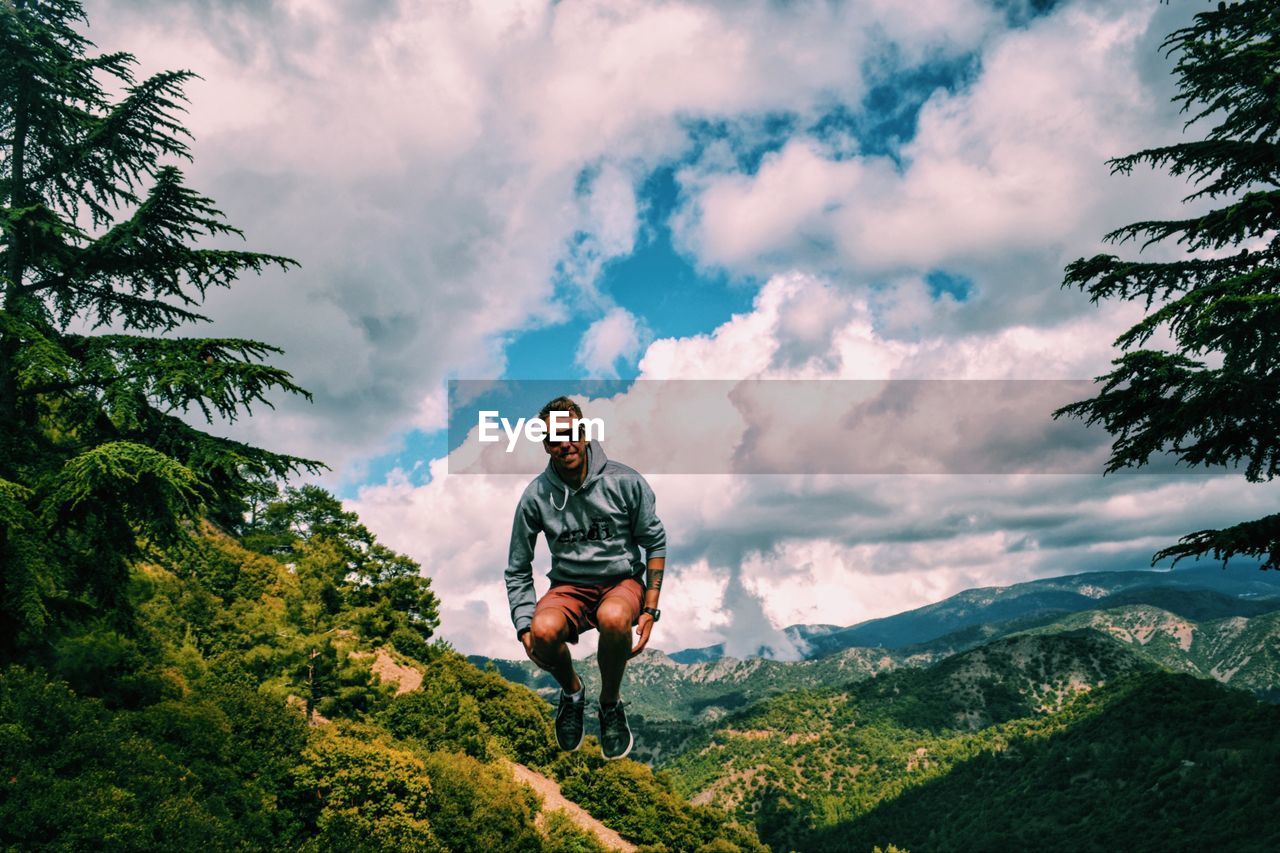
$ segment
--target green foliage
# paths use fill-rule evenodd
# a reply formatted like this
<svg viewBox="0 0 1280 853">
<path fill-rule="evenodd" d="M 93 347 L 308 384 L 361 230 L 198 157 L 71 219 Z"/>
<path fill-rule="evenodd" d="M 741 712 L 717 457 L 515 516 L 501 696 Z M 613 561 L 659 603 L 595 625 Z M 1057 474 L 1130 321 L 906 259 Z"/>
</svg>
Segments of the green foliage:
<svg viewBox="0 0 1280 853">
<path fill-rule="evenodd" d="M 1178 101 L 1190 125 L 1205 120 L 1215 122 L 1202 140 L 1143 150 L 1111 161 L 1112 171 L 1126 173 L 1144 164 L 1184 177 L 1197 188 L 1185 201 L 1226 199 L 1226 204 L 1185 220 L 1136 222 L 1106 234 L 1110 243 L 1141 242 L 1143 247 L 1172 238 L 1192 256 L 1171 262 L 1135 262 L 1107 254 L 1078 260 L 1067 267 L 1063 287 L 1080 287 L 1096 302 L 1105 298 L 1144 302 L 1149 314 L 1114 342 L 1122 350 L 1097 397 L 1067 406 L 1055 412 L 1102 424 L 1116 438 L 1106 471 L 1146 465 L 1153 455 L 1168 453 L 1189 466 L 1242 466 L 1248 482 L 1270 481 L 1280 470 L 1280 248 L 1280 171 L 1276 154 L 1280 138 L 1280 101 L 1276 97 L 1276 69 L 1280 56 L 1280 12 L 1270 0 L 1241 0 L 1196 14 L 1193 25 L 1175 31 L 1163 43 L 1169 54 L 1177 54 Z M 1280 514 L 1220 529 L 1197 531 L 1155 554 L 1154 559 L 1212 556 L 1225 562 L 1237 555 L 1260 558 L 1264 568 L 1280 568 Z M 1145 348 L 1161 329 L 1169 334 L 1174 351 Z"/>
<path fill-rule="evenodd" d="M 532 853 L 542 850 L 542 838 L 534 826 L 534 814 L 540 805 L 537 796 L 528 788 L 517 783 L 504 764 L 485 764 L 464 755 L 432 751 L 423 757 L 432 785 L 430 818 L 436 835 L 449 851 L 476 851 L 480 853 L 497 850 Z"/>
<path fill-rule="evenodd" d="M 776 697 L 726 718 L 667 765 L 676 789 L 685 796 L 701 794 L 751 823 L 773 849 L 850 850 L 897 844 L 914 850 L 1089 849 L 1268 849 L 1280 827 L 1264 800 L 1274 796 L 1274 729 L 1280 709 L 1263 706 L 1244 693 L 1159 671 L 1114 642 L 1086 630 L 1060 634 L 1014 636 L 944 660 L 926 669 L 905 669 L 826 691 L 799 691 Z M 1251 822 L 1262 843 L 1247 842 L 1236 828 Z M 1258 773 L 1240 759 L 1256 752 Z M 1181 780 L 1175 788 L 1162 780 L 1172 772 Z"/>
<path fill-rule="evenodd" d="M 984 751 L 861 816 L 808 837 L 806 850 L 847 850 L 893 839 L 915 851 L 968 849 L 1127 850 L 1207 849 L 1270 850 L 1280 843 L 1280 826 L 1273 809 L 1280 762 L 1274 731 L 1280 720 L 1280 709 L 1259 704 L 1245 694 L 1187 676 L 1157 673 L 1138 676 L 1083 697 L 1063 714 L 1054 730 L 1013 738 L 1003 747 Z"/>
<path fill-rule="evenodd" d="M 305 737 L 297 716 L 242 692 L 217 691 L 155 704 L 141 711 L 111 712 L 94 700 L 80 699 L 64 685 L 18 666 L 0 670 L 0 771 L 5 793 L 0 799 L 0 845 L 24 848 L 43 846 L 71 849 L 189 849 L 204 845 L 264 847 L 290 843 L 299 827 L 297 820 L 277 807 L 281 780 L 288 778 L 290 762 L 301 748 Z"/>
<path fill-rule="evenodd" d="M 321 463 L 260 449 L 199 431 L 180 417 L 187 411 L 230 421 L 278 391 L 307 395 L 285 372 L 260 362 L 280 350 L 258 341 L 173 336 L 175 329 L 205 319 L 194 310 L 212 287 L 229 287 L 241 273 L 294 266 L 286 257 L 212 247 L 219 239 L 242 237 L 207 198 L 187 188 L 173 160 L 189 159 L 188 136 L 179 119 L 189 71 L 163 72 L 139 81 L 128 53 L 91 55 L 92 44 L 76 31 L 87 23 L 76 0 L 15 1 L 0 7 L 0 330 L 0 660 L 36 657 L 57 632 L 104 614 L 127 623 L 124 594 L 129 562 L 141 556 L 137 538 L 173 540 L 202 514 L 233 525 L 262 484 L 299 471 L 319 471 Z M 70 326 L 114 326 L 114 334 L 71 333 Z"/>
<path fill-rule="evenodd" d="M 676 793 L 669 779 L 646 766 L 630 760 L 607 761 L 593 750 L 562 754 L 553 769 L 565 795 L 629 840 L 656 850 L 693 851 L 718 842 L 740 851 L 765 851 L 750 829 L 728 820 L 720 809 L 691 805 Z"/>
<path fill-rule="evenodd" d="M 392 687 L 378 683 L 363 659 L 351 654 L 349 648 L 340 648 L 329 637 L 315 635 L 297 639 L 285 648 L 283 659 L 287 672 L 287 684 L 293 694 L 303 698 L 307 718 L 311 720 L 315 712 L 327 717 L 359 718 L 384 706 L 391 692 Z"/>
<path fill-rule="evenodd" d="M 424 670 L 424 685 L 438 679 L 455 679 L 464 693 L 476 701 L 481 721 L 492 741 L 495 752 L 533 768 L 547 769 L 558 755 L 551 723 L 552 713 L 546 702 L 526 688 L 510 684 L 495 673 L 481 671 L 456 652 L 440 647 L 433 654 L 433 658 Z"/>
<path fill-rule="evenodd" d="M 61 638 L 55 647 L 56 670 L 79 694 L 99 698 L 109 707 L 141 707 L 178 694 L 180 690 L 153 667 L 137 641 L 118 632 L 105 623 L 96 623 Z"/>
<path fill-rule="evenodd" d="M 599 843 L 576 829 L 556 833 L 554 819 L 540 833 L 534 822 L 541 805 L 533 791 L 515 782 L 508 760 L 549 769 L 558 759 L 547 704 L 529 690 L 473 666 L 442 642 L 424 643 L 420 660 L 395 654 L 392 661 L 421 671 L 422 686 L 398 697 L 370 671 L 375 658 L 390 656 L 383 627 L 362 617 L 369 601 L 387 601 L 378 585 L 396 583 L 397 572 L 358 572 L 365 550 L 350 547 L 354 521 L 330 496 L 312 490 L 305 498 L 306 514 L 266 503 L 271 517 L 292 519 L 272 556 L 251 550 L 206 521 L 172 544 L 146 543 L 146 561 L 133 564 L 125 591 L 133 618 L 127 630 L 105 617 L 84 623 L 59 637 L 47 656 L 57 675 L 14 669 L 0 679 L 0 779 L 18 778 L 23 796 L 0 804 L 0 846 L 183 848 L 206 842 L 220 848 L 399 850 L 596 850 Z M 750 830 L 724 824 L 723 811 L 688 806 L 646 768 L 634 764 L 575 781 L 602 817 L 658 850 L 695 850 L 720 839 L 720 849 L 762 850 Z"/>
<path fill-rule="evenodd" d="M 423 760 L 413 752 L 393 746 L 375 730 L 345 725 L 330 727 L 318 732 L 302 755 L 303 761 L 296 773 L 296 785 L 303 791 L 313 792 L 320 807 L 315 819 L 318 833 L 312 844 L 316 850 L 405 850 L 438 851 L 446 849 L 436 837 L 430 822 L 432 788 Z"/>
<path fill-rule="evenodd" d="M 483 763 L 460 753 L 430 751 L 398 744 L 375 727 L 341 723 L 318 730 L 295 775 L 301 792 L 312 792 L 322 805 L 315 819 L 318 834 L 312 843 L 317 849 L 415 849 L 461 851 L 539 851 L 543 847 L 533 819 L 539 803 L 532 792 L 516 783 L 505 765 Z"/>
<path fill-rule="evenodd" d="M 544 830 L 548 839 L 543 846 L 544 853 L 608 853 L 608 849 L 594 836 L 581 830 L 563 810 L 556 809 L 545 812 Z"/>
<path fill-rule="evenodd" d="M 241 525 L 246 546 L 291 562 L 300 584 L 290 607 L 312 630 L 332 626 L 350 628 L 371 639 L 398 640 L 404 654 L 425 653 L 427 644 L 439 623 L 438 602 L 418 563 L 378 542 L 375 536 L 331 494 L 316 486 L 286 489 L 282 495 L 258 505 L 251 520 Z M 303 607 L 299 595 L 317 606 Z M 332 618 L 341 610 L 342 620 Z"/>
<path fill-rule="evenodd" d="M 416 740 L 428 749 L 458 751 L 480 759 L 488 757 L 489 730 L 482 720 L 479 703 L 475 697 L 465 692 L 457 678 L 443 666 L 433 664 L 427 670 L 420 690 L 398 696 L 379 717 L 379 721 L 396 737 L 407 740 Z"/>
</svg>

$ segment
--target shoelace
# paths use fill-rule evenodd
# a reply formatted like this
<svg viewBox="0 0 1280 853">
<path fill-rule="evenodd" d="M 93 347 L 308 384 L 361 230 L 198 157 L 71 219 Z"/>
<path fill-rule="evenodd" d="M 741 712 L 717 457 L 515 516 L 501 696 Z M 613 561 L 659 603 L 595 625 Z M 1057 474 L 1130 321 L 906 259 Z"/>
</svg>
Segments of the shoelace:
<svg viewBox="0 0 1280 853">
<path fill-rule="evenodd" d="M 611 721 L 615 718 L 619 716 L 623 708 L 623 704 L 621 701 L 611 706 L 606 706 L 597 702 L 596 705 L 601 716 Z"/>
</svg>

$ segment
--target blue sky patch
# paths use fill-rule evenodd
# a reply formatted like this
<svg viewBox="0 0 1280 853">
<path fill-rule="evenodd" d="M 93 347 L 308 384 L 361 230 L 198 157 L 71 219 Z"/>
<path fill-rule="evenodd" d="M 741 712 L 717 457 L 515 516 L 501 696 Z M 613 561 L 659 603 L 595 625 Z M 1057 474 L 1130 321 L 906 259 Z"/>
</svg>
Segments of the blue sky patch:
<svg viewBox="0 0 1280 853">
<path fill-rule="evenodd" d="M 950 296 L 957 302 L 966 302 L 974 292 L 974 284 L 971 278 L 939 269 L 935 269 L 927 273 L 924 279 L 932 298 L 936 301 L 940 300 L 944 294 Z"/>
<path fill-rule="evenodd" d="M 688 118 L 682 124 L 691 142 L 681 158 L 652 171 L 635 189 L 641 224 L 632 254 L 605 262 L 595 287 L 611 301 L 636 316 L 653 339 L 708 334 L 736 314 L 748 312 L 763 280 L 730 276 L 727 272 L 700 270 L 674 247 L 669 221 L 681 203 L 678 169 L 708 157 L 711 146 L 720 146 L 732 156 L 731 167 L 746 175 L 755 174 L 766 157 L 800 134 L 826 143 L 827 155 L 836 159 L 857 155 L 889 156 L 901 165 L 897 151 L 915 135 L 920 109 L 938 88 L 954 93 L 973 82 L 979 70 L 978 57 L 970 54 L 905 68 L 898 52 L 891 45 L 866 65 L 869 88 L 860 105 L 835 104 L 815 120 L 796 113 L 778 112 L 729 118 Z M 506 380 L 555 380 L 556 388 L 586 376 L 574 360 L 586 332 L 601 315 L 580 306 L 572 279 L 573 270 L 592 249 L 590 234 L 577 233 L 566 243 L 565 256 L 557 272 L 557 300 L 571 308 L 568 322 L 521 331 L 505 342 Z M 425 462 L 450 450 L 449 432 L 443 430 L 429 434 L 416 430 L 406 433 L 400 450 L 368 461 L 361 482 L 382 482 L 393 468 L 404 469 L 415 483 L 429 480 Z M 971 279 L 943 270 L 932 270 L 924 278 L 935 301 L 945 294 L 962 303 L 974 293 Z M 529 389 L 529 399 L 507 400 L 507 408 L 536 410 L 545 400 L 534 400 L 551 386 L 533 382 L 514 385 Z M 599 162 L 582 167 L 575 179 L 574 192 L 579 198 L 588 194 L 600 170 Z M 1026 18 L 1027 10 L 1052 7 L 1052 3 L 1000 3 L 1011 17 Z M 637 377 L 637 365 L 618 363 L 618 375 L 623 382 Z M 352 495 L 357 483 L 343 485 L 343 496 Z"/>
<path fill-rule="evenodd" d="M 935 61 L 913 67 L 904 67 L 896 49 L 889 49 L 866 64 L 864 71 L 869 83 L 867 92 L 856 110 L 844 104 L 836 104 L 806 130 L 814 137 L 828 143 L 828 155 L 839 160 L 855 155 L 888 156 L 901 165 L 898 150 L 916 135 L 920 109 L 939 88 L 951 93 L 962 90 L 975 80 L 980 70 L 979 57 L 975 54 Z M 857 140 L 856 150 L 849 150 L 845 138 Z"/>
<path fill-rule="evenodd" d="M 761 282 L 754 279 L 736 280 L 724 273 L 705 273 L 696 269 L 690 259 L 675 250 L 668 222 L 679 202 L 679 186 L 675 179 L 675 166 L 666 166 L 654 172 L 637 188 L 637 201 L 641 208 L 641 226 L 636 248 L 631 255 L 606 262 L 597 285 L 602 293 L 639 318 L 656 338 L 682 337 L 709 332 L 733 315 L 749 310 Z M 579 313 L 566 323 L 524 331 L 506 345 L 507 370 L 503 378 L 514 379 L 580 378 L 585 374 L 574 362 L 583 335 L 598 317 Z M 638 372 L 635 364 L 618 364 L 620 379 L 634 378 Z M 567 290 L 562 290 L 559 298 L 571 298 Z"/>
<path fill-rule="evenodd" d="M 335 490 L 339 499 L 352 500 L 358 497 L 358 489 L 364 485 L 385 483 L 393 470 L 399 469 L 405 472 L 410 483 L 418 487 L 431 481 L 429 465 L 431 460 L 443 457 L 447 451 L 447 434 L 444 430 L 426 431 L 415 429 L 403 435 L 399 450 L 370 459 L 353 471 L 360 478 L 346 480 L 337 484 Z"/>
<path fill-rule="evenodd" d="M 1019 28 L 1028 26 L 1034 20 L 1050 13 L 1060 4 L 1061 0 L 993 0 L 993 6 L 1004 13 L 1007 25 L 1011 28 Z"/>
<path fill-rule="evenodd" d="M 730 120 L 723 119 L 689 118 L 680 122 L 691 142 L 683 162 L 691 163 L 701 160 L 711 146 L 718 143 L 727 147 L 734 157 L 736 171 L 748 175 L 755 175 L 766 155 L 780 150 L 799 129 L 799 119 L 794 113 L 777 112 L 760 115 L 746 115 Z"/>
<path fill-rule="evenodd" d="M 638 188 L 637 198 L 643 209 L 642 233 L 636 249 L 629 257 L 608 261 L 603 271 L 601 289 L 615 299 L 619 305 L 643 319 L 655 337 L 683 337 L 708 332 L 727 321 L 731 315 L 749 310 L 762 281 L 754 279 L 735 279 L 722 272 L 709 273 L 697 270 L 690 259 L 675 250 L 668 221 L 679 202 L 679 188 L 674 175 L 676 168 L 669 166 L 656 171 Z"/>
</svg>

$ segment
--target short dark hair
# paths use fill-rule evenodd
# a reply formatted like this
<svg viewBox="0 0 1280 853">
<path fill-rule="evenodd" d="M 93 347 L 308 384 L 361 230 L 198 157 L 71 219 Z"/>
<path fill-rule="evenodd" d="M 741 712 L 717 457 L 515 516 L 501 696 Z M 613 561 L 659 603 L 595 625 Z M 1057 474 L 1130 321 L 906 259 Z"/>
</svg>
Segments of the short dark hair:
<svg viewBox="0 0 1280 853">
<path fill-rule="evenodd" d="M 584 417 L 581 409 L 576 402 L 566 396 L 559 396 L 543 406 L 537 418 L 550 426 L 549 418 L 551 413 L 557 411 L 567 411 L 574 417 L 580 419 Z"/>
</svg>

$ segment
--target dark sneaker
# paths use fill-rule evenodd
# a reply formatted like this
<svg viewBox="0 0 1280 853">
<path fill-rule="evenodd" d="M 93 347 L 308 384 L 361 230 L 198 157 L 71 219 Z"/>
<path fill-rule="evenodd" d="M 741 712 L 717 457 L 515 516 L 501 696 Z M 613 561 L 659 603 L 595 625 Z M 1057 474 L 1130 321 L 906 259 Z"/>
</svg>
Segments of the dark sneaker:
<svg viewBox="0 0 1280 853">
<path fill-rule="evenodd" d="M 555 718 L 555 732 L 558 745 L 562 750 L 575 751 L 580 747 L 584 737 L 584 718 L 585 696 L 576 701 L 570 698 L 562 690 L 558 709 Z"/>
<path fill-rule="evenodd" d="M 613 706 L 599 705 L 599 717 L 601 733 L 600 738 L 603 754 L 606 759 L 610 760 L 623 758 L 631 751 L 634 741 L 623 707 L 624 702 L 619 702 Z"/>
</svg>

